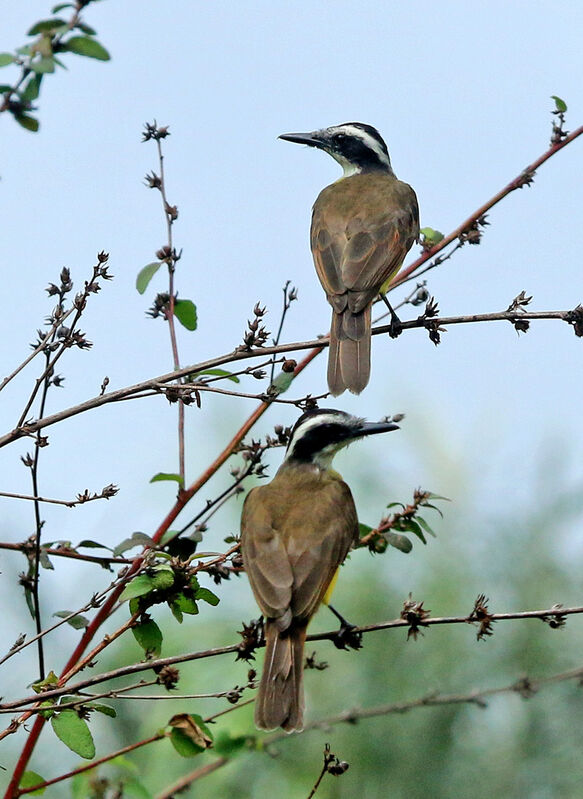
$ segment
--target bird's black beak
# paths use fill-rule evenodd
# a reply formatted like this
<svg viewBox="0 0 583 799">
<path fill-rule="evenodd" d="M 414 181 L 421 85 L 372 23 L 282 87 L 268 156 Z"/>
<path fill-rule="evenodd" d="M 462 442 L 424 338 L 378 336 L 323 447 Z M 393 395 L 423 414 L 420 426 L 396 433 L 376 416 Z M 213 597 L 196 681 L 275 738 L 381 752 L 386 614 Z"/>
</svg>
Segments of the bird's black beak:
<svg viewBox="0 0 583 799">
<path fill-rule="evenodd" d="M 356 435 L 360 437 L 366 436 L 374 434 L 387 432 L 400 429 L 398 425 L 392 422 L 380 422 L 376 423 L 372 422 L 363 422 L 359 430 Z"/>
<path fill-rule="evenodd" d="M 297 133 L 281 134 L 278 138 L 283 140 L 315 147 L 323 147 L 323 142 L 316 132 L 310 132 L 308 133 Z"/>
</svg>

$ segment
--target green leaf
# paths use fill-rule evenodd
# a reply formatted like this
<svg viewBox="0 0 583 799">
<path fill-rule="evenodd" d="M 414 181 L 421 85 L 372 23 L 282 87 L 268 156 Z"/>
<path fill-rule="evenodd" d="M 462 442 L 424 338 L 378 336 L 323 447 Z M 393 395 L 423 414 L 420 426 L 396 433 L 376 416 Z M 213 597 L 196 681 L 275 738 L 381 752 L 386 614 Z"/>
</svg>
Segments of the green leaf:
<svg viewBox="0 0 583 799">
<path fill-rule="evenodd" d="M 433 229 L 429 227 L 425 227 L 420 230 L 420 233 L 423 237 L 424 243 L 433 246 L 437 244 L 444 238 L 444 234 L 439 231 Z"/>
<path fill-rule="evenodd" d="M 99 712 L 107 716 L 112 718 L 116 718 L 117 714 L 116 710 L 112 707 L 101 703 L 91 702 L 86 706 L 91 708 L 97 712 Z"/>
<path fill-rule="evenodd" d="M 55 63 L 53 57 L 43 57 L 39 59 L 30 62 L 30 67 L 34 72 L 43 74 L 48 73 L 53 73 L 55 70 Z"/>
<path fill-rule="evenodd" d="M 409 553 L 412 549 L 413 545 L 409 538 L 403 535 L 395 533 L 389 531 L 384 534 L 384 537 L 389 545 L 405 553 Z"/>
<path fill-rule="evenodd" d="M 269 388 L 269 393 L 273 393 L 278 396 L 288 390 L 295 377 L 294 372 L 285 372 L 281 371 L 275 378 Z"/>
<path fill-rule="evenodd" d="M 45 781 L 46 780 L 37 773 L 33 771 L 25 771 L 19 784 L 19 788 L 30 788 Z M 42 787 L 37 790 L 31 792 L 27 795 L 40 795 L 44 793 L 46 787 Z"/>
<path fill-rule="evenodd" d="M 23 114 L 19 114 L 14 116 L 17 123 L 27 130 L 33 132 L 37 132 L 39 128 L 39 121 L 32 117 Z"/>
<path fill-rule="evenodd" d="M 189 382 L 196 380 L 199 376 L 207 375 L 225 377 L 235 383 L 240 383 L 240 378 L 225 370 L 219 369 L 208 369 L 196 373 L 190 376 L 189 377 Z"/>
<path fill-rule="evenodd" d="M 103 61 L 110 61 L 110 56 L 107 50 L 97 41 L 91 37 L 83 36 L 75 36 L 61 43 L 61 50 L 71 52 L 83 56 L 92 58 Z"/>
<path fill-rule="evenodd" d="M 148 656 L 160 657 L 163 639 L 162 632 L 154 620 L 150 619 L 139 624 L 132 628 L 132 632 L 137 642 Z"/>
<path fill-rule="evenodd" d="M 373 528 L 368 525 L 361 523 L 359 523 L 359 538 L 362 538 L 373 530 Z"/>
<path fill-rule="evenodd" d="M 182 477 L 178 474 L 174 473 L 158 473 L 152 477 L 149 482 L 151 483 L 165 481 L 174 481 L 178 483 L 182 486 L 184 482 Z"/>
<path fill-rule="evenodd" d="M 228 757 L 236 754 L 243 749 L 247 747 L 250 741 L 250 736 L 241 735 L 233 736 L 227 731 L 222 731 L 217 737 L 214 743 L 214 749 L 219 756 Z"/>
<path fill-rule="evenodd" d="M 89 624 L 89 620 L 84 616 L 80 614 L 77 614 L 67 619 L 67 623 L 71 625 L 74 629 L 81 629 L 86 628 Z M 54 617 L 65 618 L 71 614 L 71 611 L 63 610 L 62 611 L 58 611 L 52 614 Z"/>
<path fill-rule="evenodd" d="M 86 759 L 92 759 L 95 755 L 95 747 L 91 733 L 87 722 L 83 719 L 74 710 L 66 709 L 54 715 L 51 719 L 51 724 L 56 735 L 67 747 L 80 756 Z"/>
<path fill-rule="evenodd" d="M 171 600 L 170 606 L 173 613 L 179 622 L 182 623 L 182 614 L 196 615 L 200 612 L 193 596 L 188 596 L 184 593 L 181 592 Z M 174 613 L 175 608 L 178 614 Z"/>
<path fill-rule="evenodd" d="M 144 294 L 151 280 L 162 264 L 162 262 L 152 262 L 143 267 L 138 274 L 136 280 L 136 289 L 140 294 Z"/>
<path fill-rule="evenodd" d="M 220 601 L 219 597 L 214 594 L 213 592 L 206 588 L 201 587 L 196 590 L 195 599 L 204 601 L 213 606 L 218 605 Z"/>
<path fill-rule="evenodd" d="M 556 111 L 563 113 L 567 111 L 567 105 L 564 100 L 557 96 L 553 95 L 550 97 L 555 101 Z"/>
<path fill-rule="evenodd" d="M 4 52 L 0 54 L 0 68 L 15 62 L 15 56 L 10 53 Z"/>
<path fill-rule="evenodd" d="M 43 20 L 38 22 L 30 28 L 26 35 L 31 36 L 47 31 L 51 31 L 56 28 L 63 27 L 67 28 L 68 26 L 65 20 L 57 18 L 51 18 L 53 19 Z"/>
<path fill-rule="evenodd" d="M 163 564 L 153 568 L 153 574 L 151 578 L 152 582 L 154 588 L 164 590 L 171 587 L 174 584 L 175 580 L 174 572 L 170 566 Z"/>
<path fill-rule="evenodd" d="M 20 96 L 23 102 L 29 104 L 38 98 L 40 91 L 40 87 L 43 76 L 42 74 L 34 74 L 29 80 Z"/>
<path fill-rule="evenodd" d="M 138 546 L 153 546 L 154 544 L 153 539 L 142 532 L 134 532 L 130 538 L 125 539 L 113 549 L 113 555 L 116 557 L 128 550 Z"/>
<path fill-rule="evenodd" d="M 175 301 L 174 308 L 174 315 L 185 328 L 191 331 L 197 330 L 197 312 L 196 307 L 191 300 L 181 300 L 179 299 Z"/>
<path fill-rule="evenodd" d="M 173 615 L 178 622 L 178 623 L 182 624 L 183 620 L 183 614 L 181 610 L 178 606 L 175 601 L 171 601 L 173 602 L 168 602 L 170 608 Z"/>
<path fill-rule="evenodd" d="M 81 547 L 88 548 L 100 548 L 105 549 L 111 551 L 111 548 L 105 545 L 90 539 L 83 539 L 77 546 L 77 548 Z"/>
<path fill-rule="evenodd" d="M 427 543 L 426 539 L 421 528 L 417 522 L 417 521 L 411 518 L 399 529 L 401 529 L 409 531 L 416 536 L 425 544 Z"/>
<path fill-rule="evenodd" d="M 38 681 L 32 684 L 31 686 L 35 693 L 40 693 L 45 690 L 53 688 L 58 685 L 58 678 L 53 670 L 51 670 L 42 681 Z"/>
<path fill-rule="evenodd" d="M 9 91 L 12 91 L 12 86 L 8 84 L 0 84 L 0 94 L 4 94 Z"/>
<path fill-rule="evenodd" d="M 140 596 L 144 596 L 154 590 L 153 581 L 149 575 L 145 574 L 141 574 L 134 578 L 125 588 L 120 596 L 119 600 L 120 602 Z"/>
<path fill-rule="evenodd" d="M 203 721 L 200 715 L 194 714 L 177 714 L 170 719 L 169 724 L 173 728 L 170 735 L 170 739 L 174 747 L 179 754 L 184 757 L 189 757 L 194 756 L 213 746 L 213 737 L 208 728 Z"/>
<path fill-rule="evenodd" d="M 74 5 L 71 3 L 63 3 L 55 5 L 51 10 L 51 13 L 57 13 L 66 8 L 74 8 Z"/>
<path fill-rule="evenodd" d="M 417 523 L 421 526 L 423 530 L 433 537 L 435 538 L 437 537 L 435 533 L 427 522 L 422 518 L 418 516 L 416 518 Z"/>
<path fill-rule="evenodd" d="M 80 30 L 84 33 L 90 36 L 96 35 L 97 31 L 88 25 L 79 21 L 75 26 L 75 28 Z"/>
</svg>

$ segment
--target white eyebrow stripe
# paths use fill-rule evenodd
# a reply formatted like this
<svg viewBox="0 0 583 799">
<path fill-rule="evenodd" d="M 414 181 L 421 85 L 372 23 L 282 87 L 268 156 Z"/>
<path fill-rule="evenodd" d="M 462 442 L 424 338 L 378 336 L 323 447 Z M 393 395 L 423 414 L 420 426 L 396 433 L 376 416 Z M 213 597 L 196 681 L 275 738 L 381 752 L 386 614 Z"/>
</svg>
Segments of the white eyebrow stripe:
<svg viewBox="0 0 583 799">
<path fill-rule="evenodd" d="M 378 140 L 366 131 L 356 126 L 348 124 L 333 126 L 326 130 L 331 134 L 342 132 L 360 140 L 379 157 L 380 161 L 387 166 L 391 167 L 390 159 Z"/>
<path fill-rule="evenodd" d="M 342 424 L 347 417 L 343 415 L 332 413 L 322 413 L 308 419 L 299 426 L 294 432 L 287 449 L 286 458 L 292 453 L 295 446 L 300 439 L 310 430 L 316 427 L 331 423 Z"/>
</svg>

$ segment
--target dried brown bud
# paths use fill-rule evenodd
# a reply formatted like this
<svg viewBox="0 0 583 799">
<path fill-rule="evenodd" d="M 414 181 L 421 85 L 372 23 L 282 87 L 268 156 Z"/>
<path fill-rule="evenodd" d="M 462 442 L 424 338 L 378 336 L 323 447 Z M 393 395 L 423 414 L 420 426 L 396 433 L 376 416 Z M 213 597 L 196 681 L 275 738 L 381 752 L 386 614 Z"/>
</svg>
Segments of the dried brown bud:
<svg viewBox="0 0 583 799">
<path fill-rule="evenodd" d="M 493 631 L 492 627 L 494 620 L 491 615 L 487 606 L 488 600 L 484 594 L 480 594 L 476 600 L 472 612 L 468 618 L 468 623 L 479 623 L 479 628 L 477 634 L 477 640 L 485 640 L 486 637 L 493 635 Z"/>
<path fill-rule="evenodd" d="M 174 689 L 177 685 L 179 681 L 180 673 L 178 669 L 172 666 L 166 665 L 159 670 L 157 679 L 158 683 L 164 686 L 168 690 Z"/>
<path fill-rule="evenodd" d="M 429 625 L 424 620 L 430 616 L 430 610 L 423 609 L 423 601 L 419 602 L 415 602 L 412 598 L 412 594 L 409 594 L 409 598 L 403 604 L 403 608 L 400 615 L 400 618 L 407 621 L 409 625 L 407 640 L 411 637 L 416 641 L 419 634 L 422 634 L 420 627 Z"/>
<path fill-rule="evenodd" d="M 282 371 L 286 373 L 293 373 L 297 366 L 297 362 L 292 359 L 285 359 L 282 365 Z"/>
</svg>

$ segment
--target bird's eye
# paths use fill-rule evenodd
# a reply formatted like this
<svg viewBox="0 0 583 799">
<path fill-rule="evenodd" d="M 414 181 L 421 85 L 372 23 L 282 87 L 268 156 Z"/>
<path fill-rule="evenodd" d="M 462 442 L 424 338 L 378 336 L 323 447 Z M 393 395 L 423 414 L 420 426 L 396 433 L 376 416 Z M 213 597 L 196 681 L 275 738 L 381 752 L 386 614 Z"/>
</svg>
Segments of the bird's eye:
<svg viewBox="0 0 583 799">
<path fill-rule="evenodd" d="M 334 138 L 335 138 L 336 141 L 342 141 L 347 138 L 345 133 L 337 133 Z"/>
</svg>

